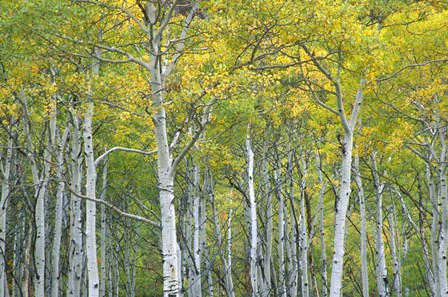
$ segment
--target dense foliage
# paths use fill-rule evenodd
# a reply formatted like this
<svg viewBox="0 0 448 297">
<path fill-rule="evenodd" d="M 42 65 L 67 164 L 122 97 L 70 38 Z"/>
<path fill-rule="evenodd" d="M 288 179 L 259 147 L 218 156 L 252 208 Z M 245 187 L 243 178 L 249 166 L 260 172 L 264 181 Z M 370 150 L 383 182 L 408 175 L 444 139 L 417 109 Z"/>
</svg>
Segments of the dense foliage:
<svg viewBox="0 0 448 297">
<path fill-rule="evenodd" d="M 235 1 L 51 0 L 34 1 L 20 0 L 0 2 L 0 184 L 0 296 L 341 296 L 447 296 L 448 202 L 448 5 L 443 1 L 396 0 Z"/>
</svg>

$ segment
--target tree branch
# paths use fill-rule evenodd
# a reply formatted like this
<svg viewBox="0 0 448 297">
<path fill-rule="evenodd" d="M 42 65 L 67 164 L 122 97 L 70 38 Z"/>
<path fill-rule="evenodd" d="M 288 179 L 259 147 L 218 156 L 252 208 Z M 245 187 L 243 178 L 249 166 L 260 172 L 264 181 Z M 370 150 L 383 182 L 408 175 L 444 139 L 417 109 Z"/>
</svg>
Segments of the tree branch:
<svg viewBox="0 0 448 297">
<path fill-rule="evenodd" d="M 209 114 L 211 110 L 211 106 L 218 100 L 215 96 L 214 98 L 210 100 L 205 108 L 204 108 L 202 120 L 199 127 L 194 134 L 192 138 L 189 142 L 183 149 L 173 162 L 172 166 L 171 166 L 169 174 L 173 176 L 179 164 L 198 139 L 204 130 L 209 120 L 207 115 Z"/>
<path fill-rule="evenodd" d="M 148 152 L 136 149 L 121 147 L 115 147 L 108 150 L 97 158 L 95 161 L 95 167 L 97 167 L 101 161 L 105 158 L 111 153 L 115 151 L 122 151 L 136 153 L 146 155 L 151 155 L 157 152 L 156 150 Z"/>
<path fill-rule="evenodd" d="M 118 213 L 119 215 L 149 224 L 158 228 L 161 229 L 161 225 L 158 223 L 143 217 L 128 213 L 123 211 L 111 204 L 103 200 L 99 199 L 97 199 L 82 195 L 73 191 L 69 186 L 68 188 L 71 193 L 80 198 L 83 199 L 102 204 Z"/>
<path fill-rule="evenodd" d="M 406 65 L 390 75 L 382 78 L 377 79 L 377 82 L 382 82 L 390 79 L 395 77 L 402 72 L 407 69 L 411 68 L 420 67 L 435 63 L 440 63 L 447 62 L 448 60 L 448 58 L 444 58 L 442 59 L 430 60 L 425 62 L 413 64 Z"/>
</svg>

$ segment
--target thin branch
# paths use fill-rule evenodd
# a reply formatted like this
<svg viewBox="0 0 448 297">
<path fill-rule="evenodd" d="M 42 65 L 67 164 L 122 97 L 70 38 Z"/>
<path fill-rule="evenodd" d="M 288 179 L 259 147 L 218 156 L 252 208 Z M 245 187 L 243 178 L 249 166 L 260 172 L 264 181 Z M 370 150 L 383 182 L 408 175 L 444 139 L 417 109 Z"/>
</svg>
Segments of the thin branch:
<svg viewBox="0 0 448 297">
<path fill-rule="evenodd" d="M 170 64 L 167 66 L 163 74 L 164 81 L 165 79 L 173 70 L 178 60 L 183 53 L 182 50 L 185 44 L 185 41 L 187 37 L 188 30 L 193 19 L 195 13 L 198 7 L 198 5 L 199 1 L 196 1 L 185 21 L 185 23 L 182 29 L 181 35 L 180 35 L 178 44 L 176 48 L 176 52 L 173 57 Z"/>
<path fill-rule="evenodd" d="M 79 198 L 83 199 L 102 204 L 118 213 L 119 215 L 149 224 L 154 226 L 160 229 L 161 225 L 158 223 L 143 217 L 128 213 L 123 211 L 111 204 L 106 201 L 99 199 L 97 199 L 86 196 L 79 194 L 74 191 L 73 192 L 69 186 L 68 188 L 72 194 L 73 194 Z"/>
<path fill-rule="evenodd" d="M 136 153 L 146 155 L 151 155 L 157 152 L 156 150 L 148 152 L 137 149 L 128 148 L 122 147 L 115 147 L 108 150 L 100 156 L 95 160 L 95 167 L 98 167 L 99 163 L 111 153 L 115 151 L 122 151 Z"/>
<path fill-rule="evenodd" d="M 163 32 L 168 25 L 172 17 L 174 11 L 178 3 L 178 0 L 175 0 L 173 4 L 170 7 L 168 11 L 165 16 L 165 18 L 161 23 L 159 28 L 154 36 L 154 40 L 159 40 L 159 39 L 163 33 Z M 159 6 L 158 13 L 160 13 L 160 8 Z M 153 8 L 155 9 L 154 5 Z"/>
<path fill-rule="evenodd" d="M 86 42 L 73 38 L 64 35 L 56 34 L 54 35 L 58 37 L 78 44 L 85 45 L 93 46 L 107 51 L 112 52 L 126 56 L 128 59 L 119 60 L 107 59 L 99 56 L 93 53 L 89 53 L 89 55 L 101 61 L 111 63 L 127 63 L 132 62 L 137 64 L 143 67 L 148 70 L 150 69 L 150 66 L 146 63 L 141 60 L 136 58 L 131 54 L 130 53 L 123 50 L 121 50 L 115 47 L 113 47 L 97 44 L 93 44 Z M 83 55 L 79 54 L 74 54 L 78 56 L 84 57 Z"/>
<path fill-rule="evenodd" d="M 331 74 L 317 59 L 314 54 L 315 53 L 311 53 L 310 49 L 304 44 L 301 44 L 302 47 L 311 59 L 311 60 L 314 64 L 330 81 L 335 84 L 336 82 L 332 75 Z"/>
<path fill-rule="evenodd" d="M 128 10 L 122 7 L 114 5 L 109 5 L 101 2 L 82 0 L 75 0 L 75 2 L 80 3 L 84 3 L 97 5 L 103 7 L 110 9 L 117 9 L 124 13 L 125 14 L 131 19 L 132 19 L 146 34 L 148 30 L 142 22 L 133 14 Z"/>
<path fill-rule="evenodd" d="M 447 62 L 448 60 L 448 58 L 446 58 L 442 59 L 430 60 L 422 63 L 410 64 L 403 67 L 398 70 L 390 75 L 382 78 L 377 79 L 377 82 L 382 82 L 390 79 L 395 77 L 402 72 L 407 69 L 411 68 L 420 67 L 435 63 L 440 63 Z"/>
<path fill-rule="evenodd" d="M 214 98 L 210 100 L 205 108 L 204 108 L 202 120 L 199 127 L 189 142 L 183 149 L 173 162 L 172 166 L 171 166 L 169 174 L 173 176 L 179 164 L 188 152 L 193 146 L 199 138 L 202 133 L 204 130 L 209 120 L 207 115 L 210 113 L 211 107 L 217 100 L 216 96 Z"/>
<path fill-rule="evenodd" d="M 311 92 L 315 100 L 319 105 L 333 113 L 337 115 L 339 115 L 338 111 L 334 109 L 333 108 L 326 104 L 322 101 L 320 99 L 315 93 L 315 91 L 311 89 Z"/>
</svg>

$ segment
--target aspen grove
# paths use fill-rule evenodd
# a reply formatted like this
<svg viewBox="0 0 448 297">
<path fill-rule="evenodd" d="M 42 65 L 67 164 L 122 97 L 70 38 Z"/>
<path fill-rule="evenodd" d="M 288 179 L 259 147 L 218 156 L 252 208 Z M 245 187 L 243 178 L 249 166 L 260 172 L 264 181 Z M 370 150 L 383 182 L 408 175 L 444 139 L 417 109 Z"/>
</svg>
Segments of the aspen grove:
<svg viewBox="0 0 448 297">
<path fill-rule="evenodd" d="M 448 296 L 447 252 L 448 245 L 448 2 L 441 0 L 244 0 L 1 0 L 0 11 L 0 297 L 112 297 L 116 296 L 213 297 L 235 297 Z"/>
</svg>

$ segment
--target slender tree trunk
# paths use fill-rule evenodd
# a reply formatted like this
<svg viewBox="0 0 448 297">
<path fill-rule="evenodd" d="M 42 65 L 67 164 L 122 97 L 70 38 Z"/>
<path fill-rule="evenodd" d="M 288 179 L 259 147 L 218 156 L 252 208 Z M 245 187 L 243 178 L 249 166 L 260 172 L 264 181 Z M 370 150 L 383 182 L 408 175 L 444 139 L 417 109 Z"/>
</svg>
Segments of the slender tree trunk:
<svg viewBox="0 0 448 297">
<path fill-rule="evenodd" d="M 283 196 L 282 192 L 281 169 L 281 162 L 280 157 L 277 152 L 276 167 L 274 173 L 275 185 L 278 202 L 278 245 L 277 249 L 278 255 L 278 285 L 277 285 L 280 297 L 286 297 L 286 278 L 285 255 L 285 215 L 284 211 L 285 209 L 285 205 Z"/>
<path fill-rule="evenodd" d="M 28 229 L 26 229 L 25 223 L 24 226 L 24 234 L 28 234 L 26 236 L 26 245 L 24 253 L 23 278 L 22 276 L 21 284 L 21 287 L 22 297 L 26 297 L 30 296 L 30 270 L 28 269 L 32 263 L 32 249 L 33 235 L 34 229 L 32 220 L 31 217 L 28 223 Z"/>
<path fill-rule="evenodd" d="M 95 297 L 99 296 L 99 278 L 97 256 L 96 229 L 96 202 L 87 199 L 86 204 L 86 223 L 85 227 L 86 241 L 87 271 L 88 285 L 88 291 L 89 297 Z M 86 111 L 85 111 L 83 128 L 84 150 L 86 166 L 86 196 L 91 198 L 96 199 L 96 182 L 97 176 L 94 155 L 92 124 L 94 109 L 94 103 L 92 97 L 92 90 L 90 90 L 89 98 L 86 104 Z M 94 57 L 92 67 L 92 75 L 95 77 L 99 75 L 99 60 Z M 101 50 L 96 47 L 95 52 L 97 57 L 101 57 Z"/>
<path fill-rule="evenodd" d="M 389 207 L 388 213 L 389 231 L 390 247 L 390 251 L 394 269 L 393 270 L 393 286 L 396 297 L 401 297 L 402 295 L 401 265 L 400 247 L 399 243 L 398 232 L 396 224 L 395 208 L 393 204 Z"/>
<path fill-rule="evenodd" d="M 300 229 L 301 251 L 302 251 L 300 256 L 301 260 L 301 297 L 309 297 L 310 295 L 309 277 L 308 272 L 309 268 L 308 257 L 309 244 L 308 237 L 308 231 L 306 207 L 306 185 L 307 165 L 303 155 L 304 153 L 301 147 L 300 152 L 300 158 L 302 169 L 302 174 L 300 188 L 301 186 L 300 211 Z"/>
<path fill-rule="evenodd" d="M 437 266 L 439 270 L 441 296 L 448 296 L 447 271 L 447 260 L 448 238 L 448 195 L 447 172 L 448 149 L 446 141 L 448 135 L 446 127 L 444 129 L 439 114 L 437 114 L 438 137 L 440 142 L 440 154 L 437 166 L 439 188 L 437 194 L 438 198 L 437 199 L 441 206 L 441 217 L 439 241 L 439 262 Z"/>
<path fill-rule="evenodd" d="M 107 217 L 105 207 L 102 203 L 101 208 L 101 248 L 100 252 L 101 256 L 101 261 L 100 265 L 101 269 L 100 282 L 100 289 L 99 296 L 104 297 L 106 294 L 106 275 L 108 275 L 108 259 L 110 255 L 108 251 L 107 242 L 108 233 L 107 226 Z M 100 197 L 102 201 L 106 201 L 106 194 L 108 183 L 107 184 L 108 167 L 108 163 L 106 160 L 103 170 L 103 181 L 101 195 Z M 110 276 L 107 278 L 110 279 Z"/>
<path fill-rule="evenodd" d="M 80 130 L 78 118 L 75 111 L 72 112 L 71 137 L 71 186 L 70 209 L 70 239 L 69 262 L 69 267 L 67 285 L 67 296 L 72 297 L 76 297 L 81 296 L 82 266 L 82 262 L 84 257 L 83 244 L 83 230 L 82 226 L 83 218 L 81 202 L 80 198 L 75 194 L 81 194 L 82 178 L 82 167 L 83 157 L 81 147 L 82 140 Z"/>
<path fill-rule="evenodd" d="M 212 212 L 212 220 L 214 228 L 214 236 L 217 243 L 217 247 L 219 248 L 219 256 L 221 260 L 223 268 L 223 276 L 224 280 L 225 292 L 227 297 L 235 297 L 232 274 L 231 263 L 230 247 L 231 243 L 231 238 L 228 238 L 227 246 L 228 250 L 228 256 L 226 260 L 224 249 L 223 251 L 223 242 L 221 233 L 221 229 L 219 225 L 219 221 L 216 209 L 212 181 L 211 176 L 210 178 L 208 191 L 208 195 L 210 200 L 210 204 Z M 228 226 L 228 230 L 230 230 L 230 226 Z"/>
<path fill-rule="evenodd" d="M 330 297 L 340 297 L 342 294 L 342 288 L 343 270 L 345 247 L 346 219 L 350 199 L 351 187 L 351 174 L 353 143 L 353 134 L 361 107 L 362 99 L 363 98 L 362 87 L 365 82 L 364 79 L 361 79 L 355 99 L 351 115 L 348 121 L 344 110 L 342 93 L 339 78 L 337 78 L 334 82 L 336 91 L 337 103 L 340 120 L 344 129 L 344 134 L 341 140 L 342 162 L 340 172 L 340 184 L 338 196 L 335 205 L 334 243 L 333 248 L 334 250 L 331 282 L 330 289 Z"/>
<path fill-rule="evenodd" d="M 67 141 L 69 130 L 67 126 L 63 134 L 60 138 L 58 142 L 58 149 L 56 159 L 56 179 L 58 180 L 58 184 L 56 196 L 55 217 L 55 222 L 52 252 L 53 267 L 51 273 L 52 273 L 51 278 L 52 283 L 51 290 L 51 297 L 59 297 L 60 271 L 60 252 L 61 246 L 62 228 L 63 206 L 65 187 L 64 177 L 65 179 L 64 165 L 65 145 Z"/>
<path fill-rule="evenodd" d="M 322 287 L 321 291 L 323 297 L 328 297 L 328 288 L 327 267 L 326 244 L 325 238 L 324 215 L 324 196 L 326 187 L 326 183 L 323 179 L 321 164 L 320 156 L 316 153 L 316 161 L 318 173 L 318 178 L 320 186 L 319 195 L 319 221 L 321 252 L 321 258 L 322 266 L 321 271 Z"/>
<path fill-rule="evenodd" d="M 252 289 L 252 296 L 254 297 L 258 296 L 258 282 L 257 267 L 256 263 L 257 259 L 258 235 L 257 214 L 257 207 L 255 199 L 254 182 L 254 178 L 253 174 L 254 168 L 254 154 L 252 150 L 251 143 L 251 130 L 249 125 L 246 140 L 246 151 L 248 163 L 247 174 L 248 172 L 248 192 L 250 212 L 250 227 L 251 232 L 250 243 L 250 274 Z"/>
<path fill-rule="evenodd" d="M 190 284 L 191 288 L 191 297 L 201 297 L 202 295 L 201 278 L 200 280 L 201 270 L 201 256 L 202 252 L 200 246 L 200 210 L 199 203 L 200 205 L 199 192 L 199 183 L 200 171 L 198 165 L 194 164 L 193 167 L 193 190 L 192 194 L 193 202 L 192 200 L 193 212 L 193 232 L 192 236 L 193 240 L 193 265 L 191 271 L 192 276 Z"/>
<path fill-rule="evenodd" d="M 34 282 L 34 295 L 37 297 L 45 297 L 45 238 L 46 234 L 45 213 L 45 203 L 50 176 L 51 158 L 55 139 L 56 119 L 56 102 L 52 102 L 53 105 L 49 121 L 50 125 L 47 146 L 44 153 L 43 169 L 40 177 L 36 161 L 34 147 L 31 136 L 30 120 L 26 98 L 23 88 L 19 96 L 24 109 L 25 118 L 24 129 L 27 146 L 29 162 L 30 162 L 33 181 L 35 186 L 35 197 L 36 201 L 35 208 L 35 230 L 34 257 L 35 269 Z"/>
<path fill-rule="evenodd" d="M 378 295 L 381 297 L 389 296 L 387 270 L 385 258 L 385 252 L 383 236 L 383 225 L 382 204 L 383 192 L 385 184 L 384 182 L 380 182 L 379 175 L 377 167 L 376 158 L 376 153 L 373 153 L 371 157 L 373 169 L 372 170 L 376 192 L 376 226 L 375 231 L 376 241 L 375 239 L 376 247 L 376 253 L 377 257 L 376 262 L 376 277 L 377 281 Z"/>
<path fill-rule="evenodd" d="M 268 141 L 270 133 L 270 126 L 268 125 L 266 129 L 264 143 L 263 141 L 262 160 L 262 174 L 264 190 L 264 194 L 266 202 L 265 228 L 264 229 L 266 249 L 263 257 L 264 259 L 264 264 L 262 268 L 264 273 L 263 274 L 264 278 L 262 280 L 263 285 L 262 286 L 261 296 L 267 297 L 271 295 L 271 264 L 272 252 L 273 230 L 273 222 L 272 199 L 269 176 L 268 169 Z"/>
<path fill-rule="evenodd" d="M 360 156 L 356 155 L 353 167 L 354 171 L 355 179 L 358 189 L 358 195 L 360 211 L 361 227 L 361 246 L 362 278 L 362 287 L 363 297 L 369 297 L 369 280 L 368 275 L 367 252 L 367 226 L 366 221 L 367 217 L 365 199 L 362 181 L 360 173 L 359 164 L 359 157 Z"/>
<path fill-rule="evenodd" d="M 12 132 L 11 130 L 6 146 L 6 152 L 4 160 L 0 158 L 0 173 L 1 187 L 0 210 L 0 297 L 6 297 L 8 284 L 6 273 L 6 236 L 7 226 L 6 224 L 7 220 L 8 200 L 10 193 L 10 188 L 9 184 L 10 180 L 10 174 L 11 170 L 13 142 Z"/>
<path fill-rule="evenodd" d="M 330 295 L 332 297 L 338 297 L 342 296 L 342 285 L 343 263 L 345 248 L 344 244 L 345 242 L 345 234 L 346 218 L 351 190 L 350 186 L 351 178 L 352 148 L 353 150 L 353 135 L 352 131 L 346 131 L 344 134 L 344 144 L 343 159 L 340 174 L 340 178 L 341 182 L 337 199 L 335 213 L 334 238 L 334 250 L 331 282 Z"/>
<path fill-rule="evenodd" d="M 287 171 L 288 187 L 289 189 L 287 193 L 290 204 L 290 209 L 289 220 L 288 217 L 288 208 L 286 203 L 284 206 L 285 231 L 286 257 L 286 272 L 288 276 L 286 279 L 287 292 L 288 296 L 297 297 L 298 289 L 302 287 L 301 280 L 299 277 L 302 261 L 298 253 L 299 246 L 301 242 L 299 231 L 299 222 L 295 212 L 295 197 L 293 177 L 293 155 L 295 154 L 294 149 L 291 149 L 288 145 L 288 158 Z"/>
</svg>

